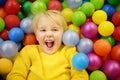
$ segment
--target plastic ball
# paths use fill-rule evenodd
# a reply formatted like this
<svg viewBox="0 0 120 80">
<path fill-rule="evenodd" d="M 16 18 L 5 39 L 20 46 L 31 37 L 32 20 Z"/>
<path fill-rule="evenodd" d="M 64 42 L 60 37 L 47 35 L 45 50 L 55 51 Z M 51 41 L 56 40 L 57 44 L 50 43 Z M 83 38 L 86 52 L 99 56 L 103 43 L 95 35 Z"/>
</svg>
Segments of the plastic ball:
<svg viewBox="0 0 120 80">
<path fill-rule="evenodd" d="M 20 28 L 26 33 L 33 33 L 32 24 L 32 19 L 28 17 L 27 17 L 23 19 L 22 19 L 20 23 Z"/>
<path fill-rule="evenodd" d="M 94 53 L 91 53 L 87 54 L 89 60 L 89 64 L 87 68 L 88 70 L 92 71 L 100 69 L 102 65 L 102 61 L 100 57 Z"/>
<path fill-rule="evenodd" d="M 120 65 L 117 61 L 113 60 L 108 60 L 103 64 L 102 69 L 102 71 L 106 74 L 108 78 L 111 78 L 115 80 L 115 78 L 117 78 L 119 76 L 120 72 Z"/>
<path fill-rule="evenodd" d="M 117 61 L 120 62 L 120 45 L 116 45 L 112 47 L 111 52 L 110 54 L 112 59 Z"/>
<path fill-rule="evenodd" d="M 0 0 L 0 6 L 4 6 L 4 4 L 5 4 L 7 0 Z"/>
<path fill-rule="evenodd" d="M 23 38 L 22 42 L 24 46 L 27 45 L 36 44 L 37 42 L 36 38 L 34 34 L 27 34 L 24 36 L 24 40 Z"/>
<path fill-rule="evenodd" d="M 25 1 L 22 5 L 22 9 L 24 12 L 24 13 L 28 14 L 31 10 L 31 8 L 30 8 L 32 4 L 33 3 L 29 1 Z"/>
<path fill-rule="evenodd" d="M 82 4 L 82 0 L 66 0 L 67 5 L 72 9 L 75 9 L 79 8 Z"/>
<path fill-rule="evenodd" d="M 48 7 L 47 5 L 48 10 L 56 10 L 61 11 L 62 9 L 62 4 L 57 0 L 52 0 L 48 2 Z"/>
<path fill-rule="evenodd" d="M 105 11 L 101 10 L 97 10 L 93 13 L 92 18 L 93 22 L 97 24 L 101 24 L 100 23 L 107 20 L 107 13 Z"/>
<path fill-rule="evenodd" d="M 21 4 L 25 2 L 27 0 L 17 0 L 17 2 L 21 3 Z"/>
<path fill-rule="evenodd" d="M 21 11 L 19 11 L 17 15 L 21 21 L 23 18 L 25 18 L 25 14 Z"/>
<path fill-rule="evenodd" d="M 0 33 L 5 27 L 5 23 L 3 19 L 4 18 L 0 18 Z"/>
<path fill-rule="evenodd" d="M 94 5 L 90 2 L 86 2 L 83 4 L 82 5 L 80 9 L 81 11 L 85 13 L 86 16 L 90 16 L 94 13 L 95 9 Z"/>
<path fill-rule="evenodd" d="M 119 26 L 117 27 L 116 27 L 113 33 L 113 37 L 116 41 L 120 41 L 120 26 Z"/>
<path fill-rule="evenodd" d="M 84 23 L 81 27 L 81 33 L 85 36 L 83 37 L 89 38 L 93 38 L 97 35 L 98 31 L 98 29 L 96 28 L 98 28 L 96 24 L 92 22 L 88 22 Z"/>
<path fill-rule="evenodd" d="M 2 38 L 4 40 L 8 40 L 8 32 L 10 32 L 6 29 L 5 29 L 1 32 L 0 33 L 0 38 Z"/>
<path fill-rule="evenodd" d="M 104 4 L 104 0 L 90 0 L 90 2 L 94 4 L 96 10 L 101 9 L 102 8 Z"/>
<path fill-rule="evenodd" d="M 0 16 L 1 18 L 5 18 L 7 15 L 7 13 L 4 8 L 1 7 L 0 10 Z"/>
<path fill-rule="evenodd" d="M 18 27 L 20 24 L 20 20 L 18 16 L 14 15 L 7 15 L 5 18 L 6 28 L 9 29 L 16 27 Z"/>
<path fill-rule="evenodd" d="M 114 6 L 113 6 L 109 4 L 105 4 L 102 8 L 102 10 L 104 10 L 107 14 L 109 19 L 111 19 L 112 15 L 115 13 L 115 9 Z"/>
<path fill-rule="evenodd" d="M 6 58 L 0 58 L 0 66 L 1 64 L 0 69 L 0 74 L 4 74 L 2 75 L 9 73 L 11 71 L 12 67 L 13 64 L 11 60 Z"/>
<path fill-rule="evenodd" d="M 107 77 L 104 72 L 103 72 L 99 70 L 96 70 L 90 73 L 90 80 L 107 80 Z"/>
<path fill-rule="evenodd" d="M 31 11 L 33 15 L 37 14 L 38 13 L 43 12 L 47 10 L 46 4 L 44 2 L 37 0 L 38 1 L 34 1 L 31 5 Z"/>
<path fill-rule="evenodd" d="M 74 46 L 78 44 L 79 42 L 79 38 L 80 40 L 79 35 L 76 31 L 72 30 L 68 30 L 64 32 L 63 35 L 62 39 L 63 43 L 67 46 Z"/>
<path fill-rule="evenodd" d="M 79 43 L 77 45 L 77 50 L 80 52 L 86 53 L 86 54 L 91 52 L 93 49 L 93 44 L 92 40 L 91 40 L 87 38 L 84 38 L 80 39 Z"/>
<path fill-rule="evenodd" d="M 22 39 L 24 38 L 24 33 L 22 29 L 20 28 L 13 28 L 9 31 L 8 35 L 9 39 L 15 42 L 19 42 L 23 40 Z"/>
<path fill-rule="evenodd" d="M 113 24 L 117 25 L 115 26 L 120 26 L 120 11 L 116 12 L 115 12 L 112 17 L 112 20 Z"/>
<path fill-rule="evenodd" d="M 85 24 L 86 19 L 86 15 L 81 11 L 76 11 L 76 13 L 75 11 L 71 17 L 73 25 L 74 24 L 77 26 L 79 26 L 83 24 L 84 22 Z"/>
<path fill-rule="evenodd" d="M 9 14 L 14 14 L 14 15 L 18 13 L 20 10 L 20 4 L 15 0 L 7 0 L 7 2 L 5 4 L 5 11 Z"/>
<path fill-rule="evenodd" d="M 120 11 L 120 5 L 119 3 L 116 7 L 115 5 L 115 10 L 118 11 Z"/>
<path fill-rule="evenodd" d="M 4 58 L 12 58 L 16 55 L 18 51 L 18 47 L 16 43 L 10 40 L 7 40 L 3 42 L 0 46 L 0 55 Z"/>
<path fill-rule="evenodd" d="M 98 33 L 103 36 L 109 36 L 113 34 L 115 27 L 114 29 L 114 24 L 112 22 L 108 21 L 104 21 L 100 23 L 98 27 Z"/>
<path fill-rule="evenodd" d="M 94 44 L 93 48 L 96 54 L 100 56 L 105 56 L 109 54 L 111 50 L 111 46 L 109 42 L 107 40 L 103 39 L 98 39 Z"/>
<path fill-rule="evenodd" d="M 89 63 L 89 59 L 88 59 L 87 55 L 81 52 L 82 53 L 76 53 L 72 58 L 72 63 L 73 67 L 77 70 L 82 70 L 87 68 Z"/>
<path fill-rule="evenodd" d="M 4 41 L 1 37 L 0 40 L 0 44 L 4 42 Z"/>
<path fill-rule="evenodd" d="M 71 17 L 73 13 L 74 13 L 72 9 L 68 8 L 64 8 L 61 12 L 61 13 L 64 17 L 67 22 L 71 22 Z"/>
<path fill-rule="evenodd" d="M 108 3 L 115 6 L 119 4 L 120 2 L 120 0 L 107 0 Z"/>
</svg>

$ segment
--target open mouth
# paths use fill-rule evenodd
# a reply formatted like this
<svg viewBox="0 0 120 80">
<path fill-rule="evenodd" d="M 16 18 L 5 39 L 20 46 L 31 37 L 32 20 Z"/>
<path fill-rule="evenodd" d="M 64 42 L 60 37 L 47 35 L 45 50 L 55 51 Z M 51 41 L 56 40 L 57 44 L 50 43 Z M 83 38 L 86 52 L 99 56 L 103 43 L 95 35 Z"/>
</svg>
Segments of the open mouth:
<svg viewBox="0 0 120 80">
<path fill-rule="evenodd" d="M 47 41 L 49 42 L 45 42 L 45 43 L 48 48 L 52 48 L 54 45 L 54 41 Z"/>
</svg>

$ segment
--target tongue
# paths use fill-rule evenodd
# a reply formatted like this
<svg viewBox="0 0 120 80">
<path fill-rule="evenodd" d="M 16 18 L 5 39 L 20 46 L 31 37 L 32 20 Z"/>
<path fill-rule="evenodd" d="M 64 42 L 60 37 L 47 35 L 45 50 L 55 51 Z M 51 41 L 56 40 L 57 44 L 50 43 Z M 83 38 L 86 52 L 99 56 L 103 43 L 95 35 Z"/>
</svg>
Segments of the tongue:
<svg viewBox="0 0 120 80">
<path fill-rule="evenodd" d="M 54 47 L 53 46 L 53 42 L 47 42 L 46 44 L 48 48 Z"/>
</svg>

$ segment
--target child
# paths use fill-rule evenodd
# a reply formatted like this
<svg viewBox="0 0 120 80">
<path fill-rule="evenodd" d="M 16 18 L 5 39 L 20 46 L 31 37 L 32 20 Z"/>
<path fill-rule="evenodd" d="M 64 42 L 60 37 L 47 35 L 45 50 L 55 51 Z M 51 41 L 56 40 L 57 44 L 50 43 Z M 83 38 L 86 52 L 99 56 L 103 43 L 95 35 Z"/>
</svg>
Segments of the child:
<svg viewBox="0 0 120 80">
<path fill-rule="evenodd" d="M 62 45 L 62 36 L 65 30 L 67 30 L 67 24 L 60 12 L 53 10 L 48 10 L 48 11 L 41 13 L 35 16 L 33 20 L 33 24 L 32 26 L 37 40 L 39 44 L 33 45 L 28 45 L 23 48 L 20 52 L 20 53 L 17 57 L 14 63 L 14 65 L 11 71 L 7 76 L 7 80 L 88 80 L 88 75 L 86 71 L 84 70 L 76 70 L 72 65 L 71 60 L 74 54 L 76 54 L 76 47 L 69 47 Z"/>
</svg>

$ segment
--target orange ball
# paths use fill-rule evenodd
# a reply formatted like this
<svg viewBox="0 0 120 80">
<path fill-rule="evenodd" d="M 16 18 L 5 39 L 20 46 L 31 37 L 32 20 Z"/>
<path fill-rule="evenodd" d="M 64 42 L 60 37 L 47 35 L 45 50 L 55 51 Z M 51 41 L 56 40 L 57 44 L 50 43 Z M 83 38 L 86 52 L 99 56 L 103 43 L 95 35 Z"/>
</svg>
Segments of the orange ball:
<svg viewBox="0 0 120 80">
<path fill-rule="evenodd" d="M 23 45 L 27 45 L 36 44 L 37 42 L 36 38 L 34 34 L 26 34 L 24 37 L 23 42 L 22 40 Z"/>
<path fill-rule="evenodd" d="M 5 18 L 7 16 L 7 12 L 3 9 L 5 8 L 0 8 L 0 16 L 1 18 Z"/>
<path fill-rule="evenodd" d="M 103 39 L 98 39 L 94 44 L 93 48 L 96 54 L 100 56 L 105 56 L 109 54 L 111 50 L 111 46 L 109 42 L 107 40 Z"/>
</svg>

